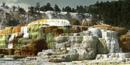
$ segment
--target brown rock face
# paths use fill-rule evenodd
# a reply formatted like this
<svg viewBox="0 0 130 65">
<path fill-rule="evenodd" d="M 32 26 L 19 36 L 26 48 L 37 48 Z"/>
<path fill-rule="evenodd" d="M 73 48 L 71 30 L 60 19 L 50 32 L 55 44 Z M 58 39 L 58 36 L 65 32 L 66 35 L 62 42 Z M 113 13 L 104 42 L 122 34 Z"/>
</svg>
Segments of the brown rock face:
<svg viewBox="0 0 130 65">
<path fill-rule="evenodd" d="M 36 49 L 35 55 L 36 54 L 44 49 L 48 49 L 46 41 L 42 39 L 38 39 L 40 40 L 37 40 L 31 43 L 34 45 L 33 48 Z"/>
<path fill-rule="evenodd" d="M 120 42 L 120 47 L 121 47 L 123 52 L 130 52 L 130 33 L 128 33 L 126 34 L 121 36 L 120 38 L 121 44 Z"/>
<path fill-rule="evenodd" d="M 119 35 L 122 35 L 127 33 L 129 31 L 125 28 L 121 27 L 117 27 L 105 24 L 98 24 L 100 25 L 95 25 L 95 27 L 100 29 L 111 30 L 119 33 Z"/>
<path fill-rule="evenodd" d="M 15 26 L 17 27 L 13 27 L 12 33 L 17 33 L 21 31 L 21 26 Z"/>
<path fill-rule="evenodd" d="M 58 35 L 63 33 L 64 32 L 63 29 L 59 29 L 59 28 L 55 26 L 52 26 L 47 28 L 42 32 L 48 33 L 52 33 L 53 31 L 53 34 L 57 36 Z"/>
<path fill-rule="evenodd" d="M 48 49 L 47 44 L 45 41 L 46 40 L 40 39 L 36 40 L 35 40 L 29 43 L 20 49 L 19 49 L 14 52 L 18 55 L 25 56 L 31 56 L 38 55 L 36 54 L 44 49 Z"/>
<path fill-rule="evenodd" d="M 121 35 L 126 34 L 128 31 L 126 28 L 120 27 L 112 27 L 111 31 L 112 30 L 117 32 Z"/>
</svg>

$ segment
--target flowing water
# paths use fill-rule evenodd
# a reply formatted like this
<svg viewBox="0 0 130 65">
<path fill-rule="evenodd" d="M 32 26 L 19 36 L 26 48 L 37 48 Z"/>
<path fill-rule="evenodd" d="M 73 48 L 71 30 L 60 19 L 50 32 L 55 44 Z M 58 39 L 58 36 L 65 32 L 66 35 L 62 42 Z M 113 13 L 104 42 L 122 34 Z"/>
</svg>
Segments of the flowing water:
<svg viewBox="0 0 130 65">
<path fill-rule="evenodd" d="M 117 32 L 111 31 L 102 31 L 102 39 L 103 37 L 106 41 L 106 43 L 110 53 L 117 53 L 121 52 L 119 45 L 119 42 L 118 37 L 119 39 Z"/>
<path fill-rule="evenodd" d="M 101 36 L 104 40 L 105 39 L 107 47 L 109 51 L 109 53 L 117 53 L 121 52 L 120 48 L 119 47 L 119 42 L 118 37 L 119 39 L 118 34 L 118 33 L 113 31 L 107 30 L 103 30 L 95 28 L 92 28 L 92 27 L 87 30 L 90 31 L 90 35 L 93 36 L 100 38 Z"/>
</svg>

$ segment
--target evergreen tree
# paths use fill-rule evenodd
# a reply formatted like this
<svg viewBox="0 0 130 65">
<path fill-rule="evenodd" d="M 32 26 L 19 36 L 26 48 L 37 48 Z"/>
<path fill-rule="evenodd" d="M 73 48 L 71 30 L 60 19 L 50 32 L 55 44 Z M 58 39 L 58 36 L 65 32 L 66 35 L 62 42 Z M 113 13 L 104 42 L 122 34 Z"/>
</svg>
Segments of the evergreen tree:
<svg viewBox="0 0 130 65">
<path fill-rule="evenodd" d="M 74 8 L 72 8 L 72 12 L 76 12 L 76 9 Z"/>
<path fill-rule="evenodd" d="M 62 11 L 65 11 L 65 8 L 63 6 Z"/>
<path fill-rule="evenodd" d="M 55 5 L 54 7 L 54 11 L 58 12 L 62 11 L 61 10 L 58 5 Z"/>
<path fill-rule="evenodd" d="M 1 6 L 4 7 L 6 6 L 6 3 L 4 1 Z"/>
<path fill-rule="evenodd" d="M 47 11 L 54 11 L 54 9 L 52 8 L 50 3 L 47 3 L 45 7 Z"/>
<path fill-rule="evenodd" d="M 41 11 L 54 11 L 54 10 L 51 5 L 50 3 L 46 3 L 48 4 L 44 5 L 41 7 L 40 8 Z"/>
<path fill-rule="evenodd" d="M 32 6 L 28 8 L 28 12 L 31 14 L 34 14 L 35 12 L 35 8 Z"/>
<path fill-rule="evenodd" d="M 19 12 L 19 14 L 25 14 L 26 12 L 24 9 L 20 7 L 18 10 Z"/>
<path fill-rule="evenodd" d="M 108 2 L 110 1 L 104 2 L 99 2 L 101 3 L 97 2 L 96 4 L 90 6 L 89 8 L 89 12 L 92 11 L 90 12 L 96 15 L 100 15 L 97 17 L 102 20 L 104 20 L 105 23 L 117 26 L 124 26 L 128 28 L 130 27 L 129 24 L 130 26 L 130 21 L 129 23 L 130 19 L 129 15 L 130 17 L 130 11 L 129 13 L 130 9 L 130 1 L 128 0 L 119 0 L 121 1 L 116 1 Z"/>
<path fill-rule="evenodd" d="M 71 7 L 69 6 L 67 6 L 62 10 L 68 12 L 72 12 Z"/>
<path fill-rule="evenodd" d="M 46 6 L 42 6 L 41 8 L 40 6 L 40 10 L 43 11 L 47 11 Z"/>
<path fill-rule="evenodd" d="M 86 9 L 85 6 L 80 5 L 79 7 L 78 5 L 76 9 L 78 13 L 86 13 Z"/>
<path fill-rule="evenodd" d="M 14 12 L 16 8 L 16 6 L 12 6 L 13 10 Z"/>
</svg>

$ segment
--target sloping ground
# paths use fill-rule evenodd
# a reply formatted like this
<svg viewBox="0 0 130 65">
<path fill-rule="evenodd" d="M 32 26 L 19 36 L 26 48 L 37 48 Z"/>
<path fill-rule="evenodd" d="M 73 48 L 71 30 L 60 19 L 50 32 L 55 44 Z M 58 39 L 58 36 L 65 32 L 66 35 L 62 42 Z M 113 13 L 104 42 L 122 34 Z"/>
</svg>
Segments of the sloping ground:
<svg viewBox="0 0 130 65">
<path fill-rule="evenodd" d="M 130 65 L 130 61 L 124 62 L 120 62 L 116 60 L 91 60 L 77 61 L 67 62 L 55 63 L 43 61 L 40 62 L 35 60 L 19 60 L 21 61 L 16 60 L 14 61 L 0 61 L 0 65 Z"/>
<path fill-rule="evenodd" d="M 6 60 L 8 61 L 2 60 L 0 60 L 0 65 L 37 65 L 36 62 L 37 61 L 31 60 L 32 61 L 24 60 L 16 60 L 10 61 Z"/>
</svg>

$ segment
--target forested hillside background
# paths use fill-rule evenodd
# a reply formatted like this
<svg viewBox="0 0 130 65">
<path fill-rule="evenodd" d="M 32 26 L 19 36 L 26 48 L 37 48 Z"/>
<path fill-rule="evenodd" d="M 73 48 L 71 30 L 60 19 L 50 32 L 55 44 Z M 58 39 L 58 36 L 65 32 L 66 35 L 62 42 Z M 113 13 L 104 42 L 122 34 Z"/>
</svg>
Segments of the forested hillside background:
<svg viewBox="0 0 130 65">
<path fill-rule="evenodd" d="M 130 26 L 129 27 L 130 23 L 130 0 L 119 0 L 119 1 L 105 2 L 97 2 L 96 4 L 89 6 L 89 12 L 91 13 L 100 20 L 104 20 L 105 23 L 117 26 L 121 26 L 129 28 Z"/>
</svg>

